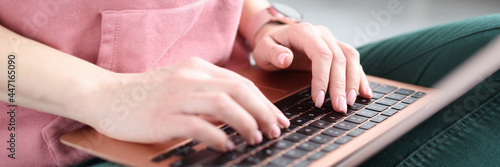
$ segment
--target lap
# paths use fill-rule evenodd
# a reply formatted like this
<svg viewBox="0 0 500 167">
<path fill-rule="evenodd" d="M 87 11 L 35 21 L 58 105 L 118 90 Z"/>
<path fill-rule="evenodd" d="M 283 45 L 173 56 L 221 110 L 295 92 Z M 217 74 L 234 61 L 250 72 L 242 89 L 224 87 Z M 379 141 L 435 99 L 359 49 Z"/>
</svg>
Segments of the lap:
<svg viewBox="0 0 500 167">
<path fill-rule="evenodd" d="M 494 104 L 500 104 L 500 73 L 497 72 L 486 80 L 402 137 L 363 164 L 363 166 L 393 166 L 398 165 L 409 166 L 414 165 L 437 166 L 454 164 L 459 165 L 468 165 L 475 166 L 474 162 L 487 163 L 492 163 L 500 151 L 496 143 L 497 139 L 494 132 L 499 132 L 494 128 L 500 125 L 497 121 L 490 121 L 491 118 L 500 119 L 500 110 L 496 108 Z M 500 34 L 500 14 L 492 15 L 469 19 L 427 29 L 367 45 L 358 49 L 361 55 L 361 62 L 367 74 L 414 84 L 430 87 L 449 72 L 463 62 L 493 39 Z"/>
</svg>

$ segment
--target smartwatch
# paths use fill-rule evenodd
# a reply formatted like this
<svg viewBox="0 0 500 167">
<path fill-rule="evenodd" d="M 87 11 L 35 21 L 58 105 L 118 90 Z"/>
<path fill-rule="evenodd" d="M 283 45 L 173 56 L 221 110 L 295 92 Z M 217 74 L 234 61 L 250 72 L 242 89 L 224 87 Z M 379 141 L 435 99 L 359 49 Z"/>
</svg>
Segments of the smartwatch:
<svg viewBox="0 0 500 167">
<path fill-rule="evenodd" d="M 246 40 L 250 44 L 251 44 L 258 30 L 264 25 L 269 22 L 276 22 L 284 24 L 293 24 L 298 23 L 303 21 L 303 15 L 297 10 L 287 5 L 280 3 L 273 2 L 270 7 L 256 14 L 250 21 L 247 27 L 247 37 L 251 38 Z"/>
</svg>

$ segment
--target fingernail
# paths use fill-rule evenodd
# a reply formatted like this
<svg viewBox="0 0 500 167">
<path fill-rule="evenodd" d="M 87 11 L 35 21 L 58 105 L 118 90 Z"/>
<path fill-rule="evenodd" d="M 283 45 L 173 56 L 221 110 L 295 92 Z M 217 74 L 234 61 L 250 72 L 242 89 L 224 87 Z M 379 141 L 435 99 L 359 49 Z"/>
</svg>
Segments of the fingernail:
<svg viewBox="0 0 500 167">
<path fill-rule="evenodd" d="M 235 146 L 233 142 L 229 140 L 226 142 L 226 147 L 227 151 L 229 151 L 233 150 Z"/>
<path fill-rule="evenodd" d="M 366 89 L 366 91 L 371 98 L 372 96 L 372 92 L 371 88 L 367 86 Z"/>
<path fill-rule="evenodd" d="M 261 142 L 262 142 L 263 137 L 261 132 L 258 130 L 256 130 L 255 133 L 254 140 L 255 144 L 257 144 Z"/>
<path fill-rule="evenodd" d="M 347 97 L 347 104 L 351 106 L 354 104 L 356 98 L 356 94 L 354 90 L 355 89 L 352 89 L 348 92 Z"/>
<path fill-rule="evenodd" d="M 317 95 L 315 101 L 316 101 L 315 104 L 316 107 L 321 108 L 324 102 L 325 97 L 325 93 L 322 89 Z"/>
<path fill-rule="evenodd" d="M 277 124 L 273 124 L 272 127 L 271 131 L 272 129 L 272 137 L 275 138 L 279 137 L 281 132 L 280 129 Z"/>
<path fill-rule="evenodd" d="M 346 99 L 342 96 L 341 95 L 338 99 L 338 104 L 340 112 L 346 113 L 347 109 Z"/>
<path fill-rule="evenodd" d="M 278 57 L 278 62 L 281 66 L 282 65 L 284 64 L 286 59 L 289 55 L 290 54 L 285 53 L 281 53 Z"/>
<path fill-rule="evenodd" d="M 285 124 L 281 125 L 285 127 L 283 128 L 288 128 L 290 124 L 290 120 L 289 122 L 288 118 L 281 114 L 279 114 L 278 119 L 281 119 L 279 121 Z"/>
</svg>

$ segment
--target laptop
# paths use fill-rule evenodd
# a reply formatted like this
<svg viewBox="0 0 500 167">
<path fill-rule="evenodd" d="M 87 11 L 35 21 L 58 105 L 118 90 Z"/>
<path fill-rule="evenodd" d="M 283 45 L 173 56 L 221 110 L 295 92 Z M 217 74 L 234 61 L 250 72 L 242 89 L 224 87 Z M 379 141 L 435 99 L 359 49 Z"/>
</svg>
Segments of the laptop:
<svg viewBox="0 0 500 167">
<path fill-rule="evenodd" d="M 462 95 L 500 68 L 500 60 L 497 56 L 500 52 L 500 38 L 497 38 L 481 51 L 457 68 L 432 88 L 428 88 L 371 76 L 367 76 L 374 94 L 370 100 L 358 97 L 354 105 L 348 107 L 348 112 L 344 114 L 333 112 L 328 97 L 323 108 L 315 108 L 310 96 L 310 73 L 304 72 L 268 72 L 252 67 L 237 72 L 252 80 L 259 88 L 291 121 L 291 127 L 282 130 L 282 134 L 279 138 L 271 140 L 265 138 L 261 144 L 254 146 L 247 145 L 245 141 L 231 127 L 222 124 L 218 125 L 236 145 L 235 150 L 225 153 L 221 153 L 209 148 L 205 144 L 189 139 L 178 139 L 169 142 L 156 144 L 140 144 L 121 141 L 109 138 L 88 127 L 63 135 L 60 140 L 67 145 L 87 152 L 101 158 L 120 164 L 131 166 L 230 166 L 236 165 L 253 166 L 356 166 Z"/>
</svg>

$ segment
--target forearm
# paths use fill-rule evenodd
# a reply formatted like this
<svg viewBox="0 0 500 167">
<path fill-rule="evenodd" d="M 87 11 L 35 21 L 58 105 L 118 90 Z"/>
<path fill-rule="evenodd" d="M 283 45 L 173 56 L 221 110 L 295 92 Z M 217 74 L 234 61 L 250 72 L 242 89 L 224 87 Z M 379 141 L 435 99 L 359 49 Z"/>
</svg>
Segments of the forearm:
<svg viewBox="0 0 500 167">
<path fill-rule="evenodd" d="M 9 102 L 8 80 L 13 78 L 8 78 L 7 73 L 9 62 L 8 55 L 15 55 L 15 65 L 10 62 L 11 68 L 15 67 L 15 82 L 11 82 L 15 87 L 15 91 L 14 100 L 17 105 L 81 121 L 87 120 L 84 116 L 89 114 L 78 113 L 74 108 L 83 107 L 89 103 L 90 97 L 98 90 L 99 84 L 105 82 L 107 77 L 112 76 L 113 73 L 98 67 L 90 63 L 37 42 L 23 37 L 1 26 L 0 27 L 0 66 L 3 75 L 0 75 L 0 101 Z"/>
</svg>

